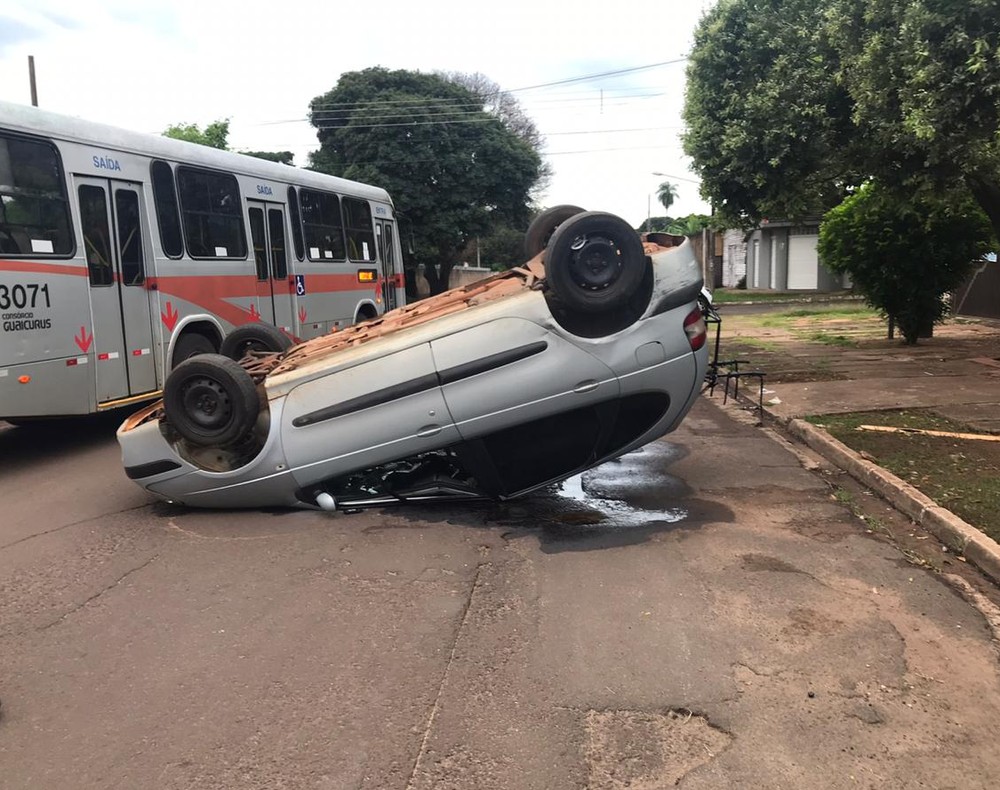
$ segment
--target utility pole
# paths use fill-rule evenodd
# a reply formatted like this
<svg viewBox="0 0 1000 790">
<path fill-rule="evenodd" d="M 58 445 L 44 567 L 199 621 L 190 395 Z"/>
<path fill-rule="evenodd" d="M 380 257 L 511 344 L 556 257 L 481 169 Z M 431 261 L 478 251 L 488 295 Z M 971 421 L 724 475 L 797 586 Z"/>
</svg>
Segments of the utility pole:
<svg viewBox="0 0 1000 790">
<path fill-rule="evenodd" d="M 30 87 L 32 106 L 38 107 L 36 80 L 35 73 L 34 58 L 32 54 L 28 56 L 29 73 Z"/>
</svg>

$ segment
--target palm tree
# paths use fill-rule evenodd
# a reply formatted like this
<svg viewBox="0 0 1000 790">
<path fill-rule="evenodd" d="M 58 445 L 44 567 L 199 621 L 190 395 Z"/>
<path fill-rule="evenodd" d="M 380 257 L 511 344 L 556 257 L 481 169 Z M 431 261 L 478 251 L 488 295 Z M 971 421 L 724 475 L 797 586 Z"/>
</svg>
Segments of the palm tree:
<svg viewBox="0 0 1000 790">
<path fill-rule="evenodd" d="M 669 210 L 678 195 L 678 189 L 676 185 L 670 182 L 665 181 L 660 184 L 657 190 L 657 197 L 666 210 L 669 215 Z"/>
</svg>

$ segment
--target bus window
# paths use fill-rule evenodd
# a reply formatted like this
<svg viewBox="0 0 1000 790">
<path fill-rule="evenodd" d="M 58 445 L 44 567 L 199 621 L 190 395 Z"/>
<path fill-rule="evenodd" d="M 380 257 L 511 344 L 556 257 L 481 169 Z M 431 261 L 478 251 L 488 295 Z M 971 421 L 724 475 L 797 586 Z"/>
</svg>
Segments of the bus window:
<svg viewBox="0 0 1000 790">
<path fill-rule="evenodd" d="M 232 175 L 182 166 L 177 169 L 178 189 L 185 234 L 189 256 L 197 258 L 245 258 L 247 253 L 245 232 L 237 179 Z"/>
<path fill-rule="evenodd" d="M 250 227 L 258 281 L 264 281 L 268 279 L 268 264 L 264 223 L 264 212 L 258 208 L 252 206 L 249 210 Z"/>
<path fill-rule="evenodd" d="M 301 210 L 306 249 L 310 260 L 344 260 L 346 256 L 339 202 L 339 198 L 333 194 L 305 189 L 301 189 Z"/>
<path fill-rule="evenodd" d="M 105 191 L 100 187 L 85 185 L 79 187 L 79 200 L 84 243 L 91 286 L 110 286 L 113 282 L 113 268 L 108 234 L 109 222 Z"/>
<path fill-rule="evenodd" d="M 345 197 L 343 201 L 349 253 L 352 261 L 375 261 L 375 242 L 372 218 L 370 208 L 366 200 Z"/>
<path fill-rule="evenodd" d="M 144 267 L 138 195 L 134 192 L 127 190 L 115 190 L 115 206 L 118 225 L 118 240 L 121 259 L 122 283 L 127 286 L 136 286 L 144 284 Z"/>
<path fill-rule="evenodd" d="M 294 187 L 288 187 L 288 200 L 292 229 L 292 236 L 296 259 L 301 261 L 304 257 L 304 253 L 298 196 Z"/>
<path fill-rule="evenodd" d="M 0 255 L 50 255 L 67 256 L 73 252 L 73 242 L 69 224 L 68 203 L 59 158 L 54 147 L 46 143 L 0 135 Z"/>
<path fill-rule="evenodd" d="M 176 197 L 176 191 L 170 166 L 166 161 L 154 161 L 151 166 L 151 175 L 155 207 L 163 251 L 168 257 L 179 258 L 183 252 L 180 223 Z"/>
<path fill-rule="evenodd" d="M 285 229 L 282 211 L 275 209 L 268 209 L 268 216 L 272 270 L 272 277 L 276 280 L 285 280 L 288 276 L 285 237 Z"/>
</svg>

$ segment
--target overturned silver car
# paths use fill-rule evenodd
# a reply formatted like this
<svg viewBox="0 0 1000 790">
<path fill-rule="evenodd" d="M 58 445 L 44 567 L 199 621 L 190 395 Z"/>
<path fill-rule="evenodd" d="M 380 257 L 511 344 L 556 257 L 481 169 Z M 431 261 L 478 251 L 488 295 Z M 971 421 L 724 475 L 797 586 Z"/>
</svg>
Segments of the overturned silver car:
<svg viewBox="0 0 1000 790">
<path fill-rule="evenodd" d="M 703 279 L 689 243 L 682 238 L 650 233 L 644 242 L 624 221 L 610 214 L 558 207 L 542 214 L 527 232 L 529 253 L 538 252 L 523 266 L 396 310 L 377 319 L 295 345 L 272 328 L 257 323 L 235 329 L 219 355 L 195 356 L 178 365 L 167 379 L 162 400 L 130 417 L 117 431 L 127 475 L 162 499 L 193 506 L 216 507 L 294 506 L 333 509 L 441 499 L 512 498 L 560 481 L 641 446 L 677 428 L 699 394 L 707 366 L 706 327 L 698 302 Z"/>
</svg>

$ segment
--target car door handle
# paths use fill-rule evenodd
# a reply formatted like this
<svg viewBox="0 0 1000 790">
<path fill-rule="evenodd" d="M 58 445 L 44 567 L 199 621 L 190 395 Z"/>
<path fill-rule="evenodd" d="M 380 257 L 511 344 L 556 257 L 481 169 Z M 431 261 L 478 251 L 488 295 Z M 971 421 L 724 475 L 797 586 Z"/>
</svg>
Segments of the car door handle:
<svg viewBox="0 0 1000 790">
<path fill-rule="evenodd" d="M 576 393 L 586 393 L 595 390 L 600 384 L 600 382 L 595 380 L 589 380 L 578 383 L 573 390 Z"/>
<path fill-rule="evenodd" d="M 433 436 L 441 432 L 442 429 L 440 425 L 428 425 L 421 428 L 417 433 L 417 437 L 424 438 Z"/>
</svg>

